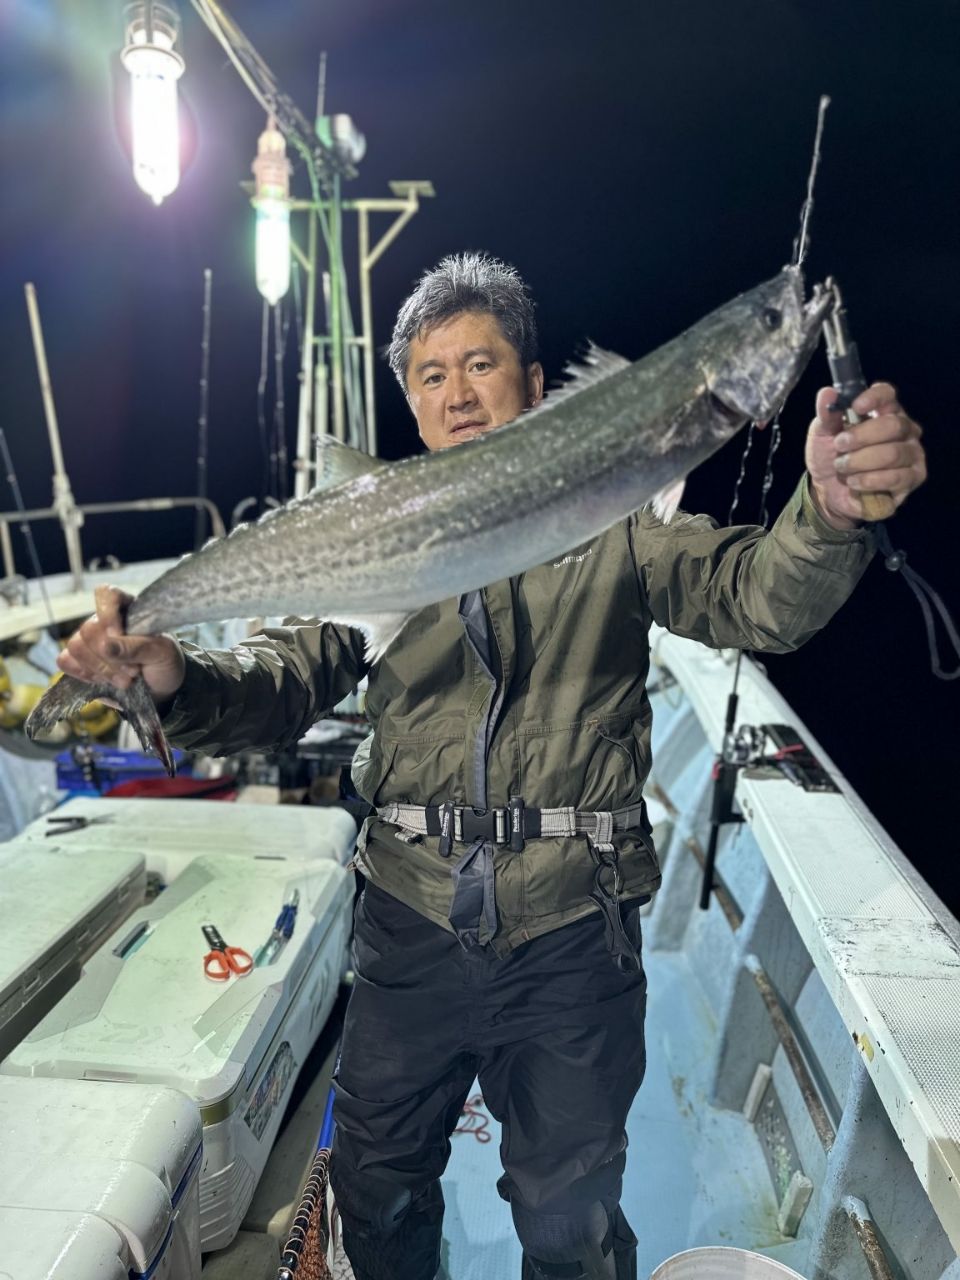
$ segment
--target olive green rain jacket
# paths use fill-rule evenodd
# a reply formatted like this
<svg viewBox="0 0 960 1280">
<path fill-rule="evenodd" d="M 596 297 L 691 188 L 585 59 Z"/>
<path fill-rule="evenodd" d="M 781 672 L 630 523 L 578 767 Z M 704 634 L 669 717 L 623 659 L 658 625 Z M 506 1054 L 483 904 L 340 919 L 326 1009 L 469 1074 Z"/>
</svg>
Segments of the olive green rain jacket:
<svg viewBox="0 0 960 1280">
<path fill-rule="evenodd" d="M 805 477 L 773 527 L 718 528 L 706 517 L 677 516 L 666 526 L 647 510 L 634 515 L 556 561 L 466 595 L 421 610 L 372 669 L 365 661 L 363 637 L 345 626 L 292 619 L 227 651 L 207 652 L 186 644 L 187 677 L 164 718 L 165 732 L 179 746 L 215 754 L 291 747 L 318 717 L 369 675 L 366 708 L 373 732 L 357 752 L 352 773 L 359 793 L 372 804 L 506 806 L 513 795 L 529 806 L 611 812 L 639 805 L 650 764 L 651 707 L 645 690 L 649 667 L 648 631 L 651 621 L 710 646 L 780 652 L 794 649 L 824 625 L 848 596 L 872 556 L 873 540 L 867 528 L 845 533 L 831 529 L 812 506 Z M 598 909 L 590 897 L 597 868 L 585 835 L 528 840 L 520 853 L 488 842 L 472 851 L 471 875 L 482 877 L 482 905 L 471 925 L 472 939 L 500 953 Z M 411 838 L 374 815 L 362 833 L 357 863 L 369 880 L 448 930 L 465 846 L 456 844 L 451 857 L 441 857 L 436 837 Z M 626 899 L 650 893 L 660 884 L 660 870 L 645 822 L 614 835 Z"/>
</svg>

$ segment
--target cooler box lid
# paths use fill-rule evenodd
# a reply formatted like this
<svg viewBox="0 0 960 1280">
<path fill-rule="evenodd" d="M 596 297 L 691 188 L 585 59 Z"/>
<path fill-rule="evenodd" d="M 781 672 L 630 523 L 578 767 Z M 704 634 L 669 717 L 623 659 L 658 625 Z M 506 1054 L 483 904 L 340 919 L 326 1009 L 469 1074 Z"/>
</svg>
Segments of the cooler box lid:
<svg viewBox="0 0 960 1280">
<path fill-rule="evenodd" d="M 228 1114 L 231 1108 L 218 1105 L 235 1095 L 239 1105 L 244 1085 L 252 1081 L 307 970 L 334 924 L 352 907 L 353 877 L 336 862 L 267 862 L 208 856 L 195 860 L 168 890 L 132 915 L 88 963 L 79 982 L 0 1065 L 3 1074 L 147 1082 L 179 1088 L 200 1105 L 207 1123 Z M 241 947 L 253 955 L 268 938 L 280 912 L 295 888 L 300 896 L 294 933 L 273 963 L 220 983 L 205 976 L 202 962 L 209 949 L 200 926 L 212 923 L 228 945 Z"/>
<path fill-rule="evenodd" d="M 202 1129 L 198 1108 L 187 1097 L 173 1089 L 69 1080 L 19 1079 L 0 1076 L 0 1206 L 6 1209 L 44 1208 L 94 1214 L 109 1223 L 124 1241 L 134 1273 L 148 1271 L 163 1250 L 180 1199 L 200 1168 Z"/>
<path fill-rule="evenodd" d="M 75 797 L 57 808 L 57 816 L 100 819 L 96 824 L 63 836 L 63 845 L 101 845 L 106 831 L 128 847 L 141 850 L 147 859 L 147 871 L 158 874 L 169 884 L 195 856 L 210 852 L 238 854 L 260 860 L 330 858 L 345 864 L 353 853 L 357 831 L 355 820 L 343 808 L 283 805 L 267 806 L 198 799 L 162 799 Z M 42 844 L 48 840 L 46 818 L 39 818 L 24 829 L 19 838 Z"/>
<path fill-rule="evenodd" d="M 0 1030 L 62 970 L 88 953 L 144 895 L 145 881 L 144 856 L 124 846 L 105 851 L 88 850 L 68 851 L 25 844 L 18 838 L 0 847 Z"/>
<path fill-rule="evenodd" d="M 124 1260 L 124 1245 L 116 1231 L 106 1221 L 91 1215 L 57 1210 L 4 1208 L 0 1206 L 0 1277 L 11 1280 L 128 1280 L 128 1267 Z"/>
</svg>

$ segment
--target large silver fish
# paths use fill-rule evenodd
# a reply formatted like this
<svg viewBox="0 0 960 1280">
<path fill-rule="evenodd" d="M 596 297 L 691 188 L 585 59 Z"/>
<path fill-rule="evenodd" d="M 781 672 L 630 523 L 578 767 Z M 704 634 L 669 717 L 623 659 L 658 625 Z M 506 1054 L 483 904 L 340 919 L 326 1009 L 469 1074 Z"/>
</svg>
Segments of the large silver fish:
<svg viewBox="0 0 960 1280">
<path fill-rule="evenodd" d="M 454 448 L 386 464 L 343 447 L 328 449 L 330 473 L 320 488 L 184 558 L 145 589 L 129 608 L 125 626 L 130 634 L 154 634 L 192 623 L 237 617 L 295 614 L 349 624 L 365 631 L 370 659 L 380 657 L 412 614 L 425 606 L 516 574 L 562 555 L 648 503 L 668 519 L 685 476 L 747 422 L 771 418 L 793 387 L 817 344 L 830 298 L 817 289 L 806 304 L 799 270 L 791 268 L 728 303 L 635 364 L 594 347 L 566 385 L 516 421 Z M 25 724 L 32 737 L 95 696 L 108 696 L 121 704 L 147 750 L 152 746 L 172 766 L 152 699 L 142 679 L 123 692 L 64 677 L 46 693 Z"/>
</svg>

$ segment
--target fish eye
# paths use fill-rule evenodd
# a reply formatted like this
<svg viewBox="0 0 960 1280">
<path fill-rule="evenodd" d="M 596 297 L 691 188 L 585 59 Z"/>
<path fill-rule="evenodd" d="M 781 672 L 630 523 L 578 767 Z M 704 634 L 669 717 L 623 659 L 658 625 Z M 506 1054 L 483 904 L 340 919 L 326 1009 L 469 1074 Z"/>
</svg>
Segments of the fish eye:
<svg viewBox="0 0 960 1280">
<path fill-rule="evenodd" d="M 767 307 L 763 309 L 762 318 L 764 325 L 769 331 L 775 331 L 781 327 L 783 316 L 781 311 L 772 307 Z"/>
</svg>

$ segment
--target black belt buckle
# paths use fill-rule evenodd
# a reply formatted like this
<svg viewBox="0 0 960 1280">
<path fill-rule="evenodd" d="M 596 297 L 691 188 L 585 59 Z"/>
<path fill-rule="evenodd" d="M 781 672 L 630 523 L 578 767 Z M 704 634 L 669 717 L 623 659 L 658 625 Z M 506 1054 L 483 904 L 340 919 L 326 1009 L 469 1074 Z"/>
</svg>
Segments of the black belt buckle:
<svg viewBox="0 0 960 1280">
<path fill-rule="evenodd" d="M 464 806 L 459 810 L 460 824 L 460 839 L 465 843 L 469 843 L 479 839 L 496 841 L 496 810 L 477 809 L 470 806 Z"/>
<path fill-rule="evenodd" d="M 511 822 L 512 812 L 511 808 L 497 808 L 486 810 L 465 806 L 457 810 L 459 828 L 458 839 L 467 844 L 479 839 L 490 841 L 499 846 L 510 846 L 512 831 Z"/>
</svg>

